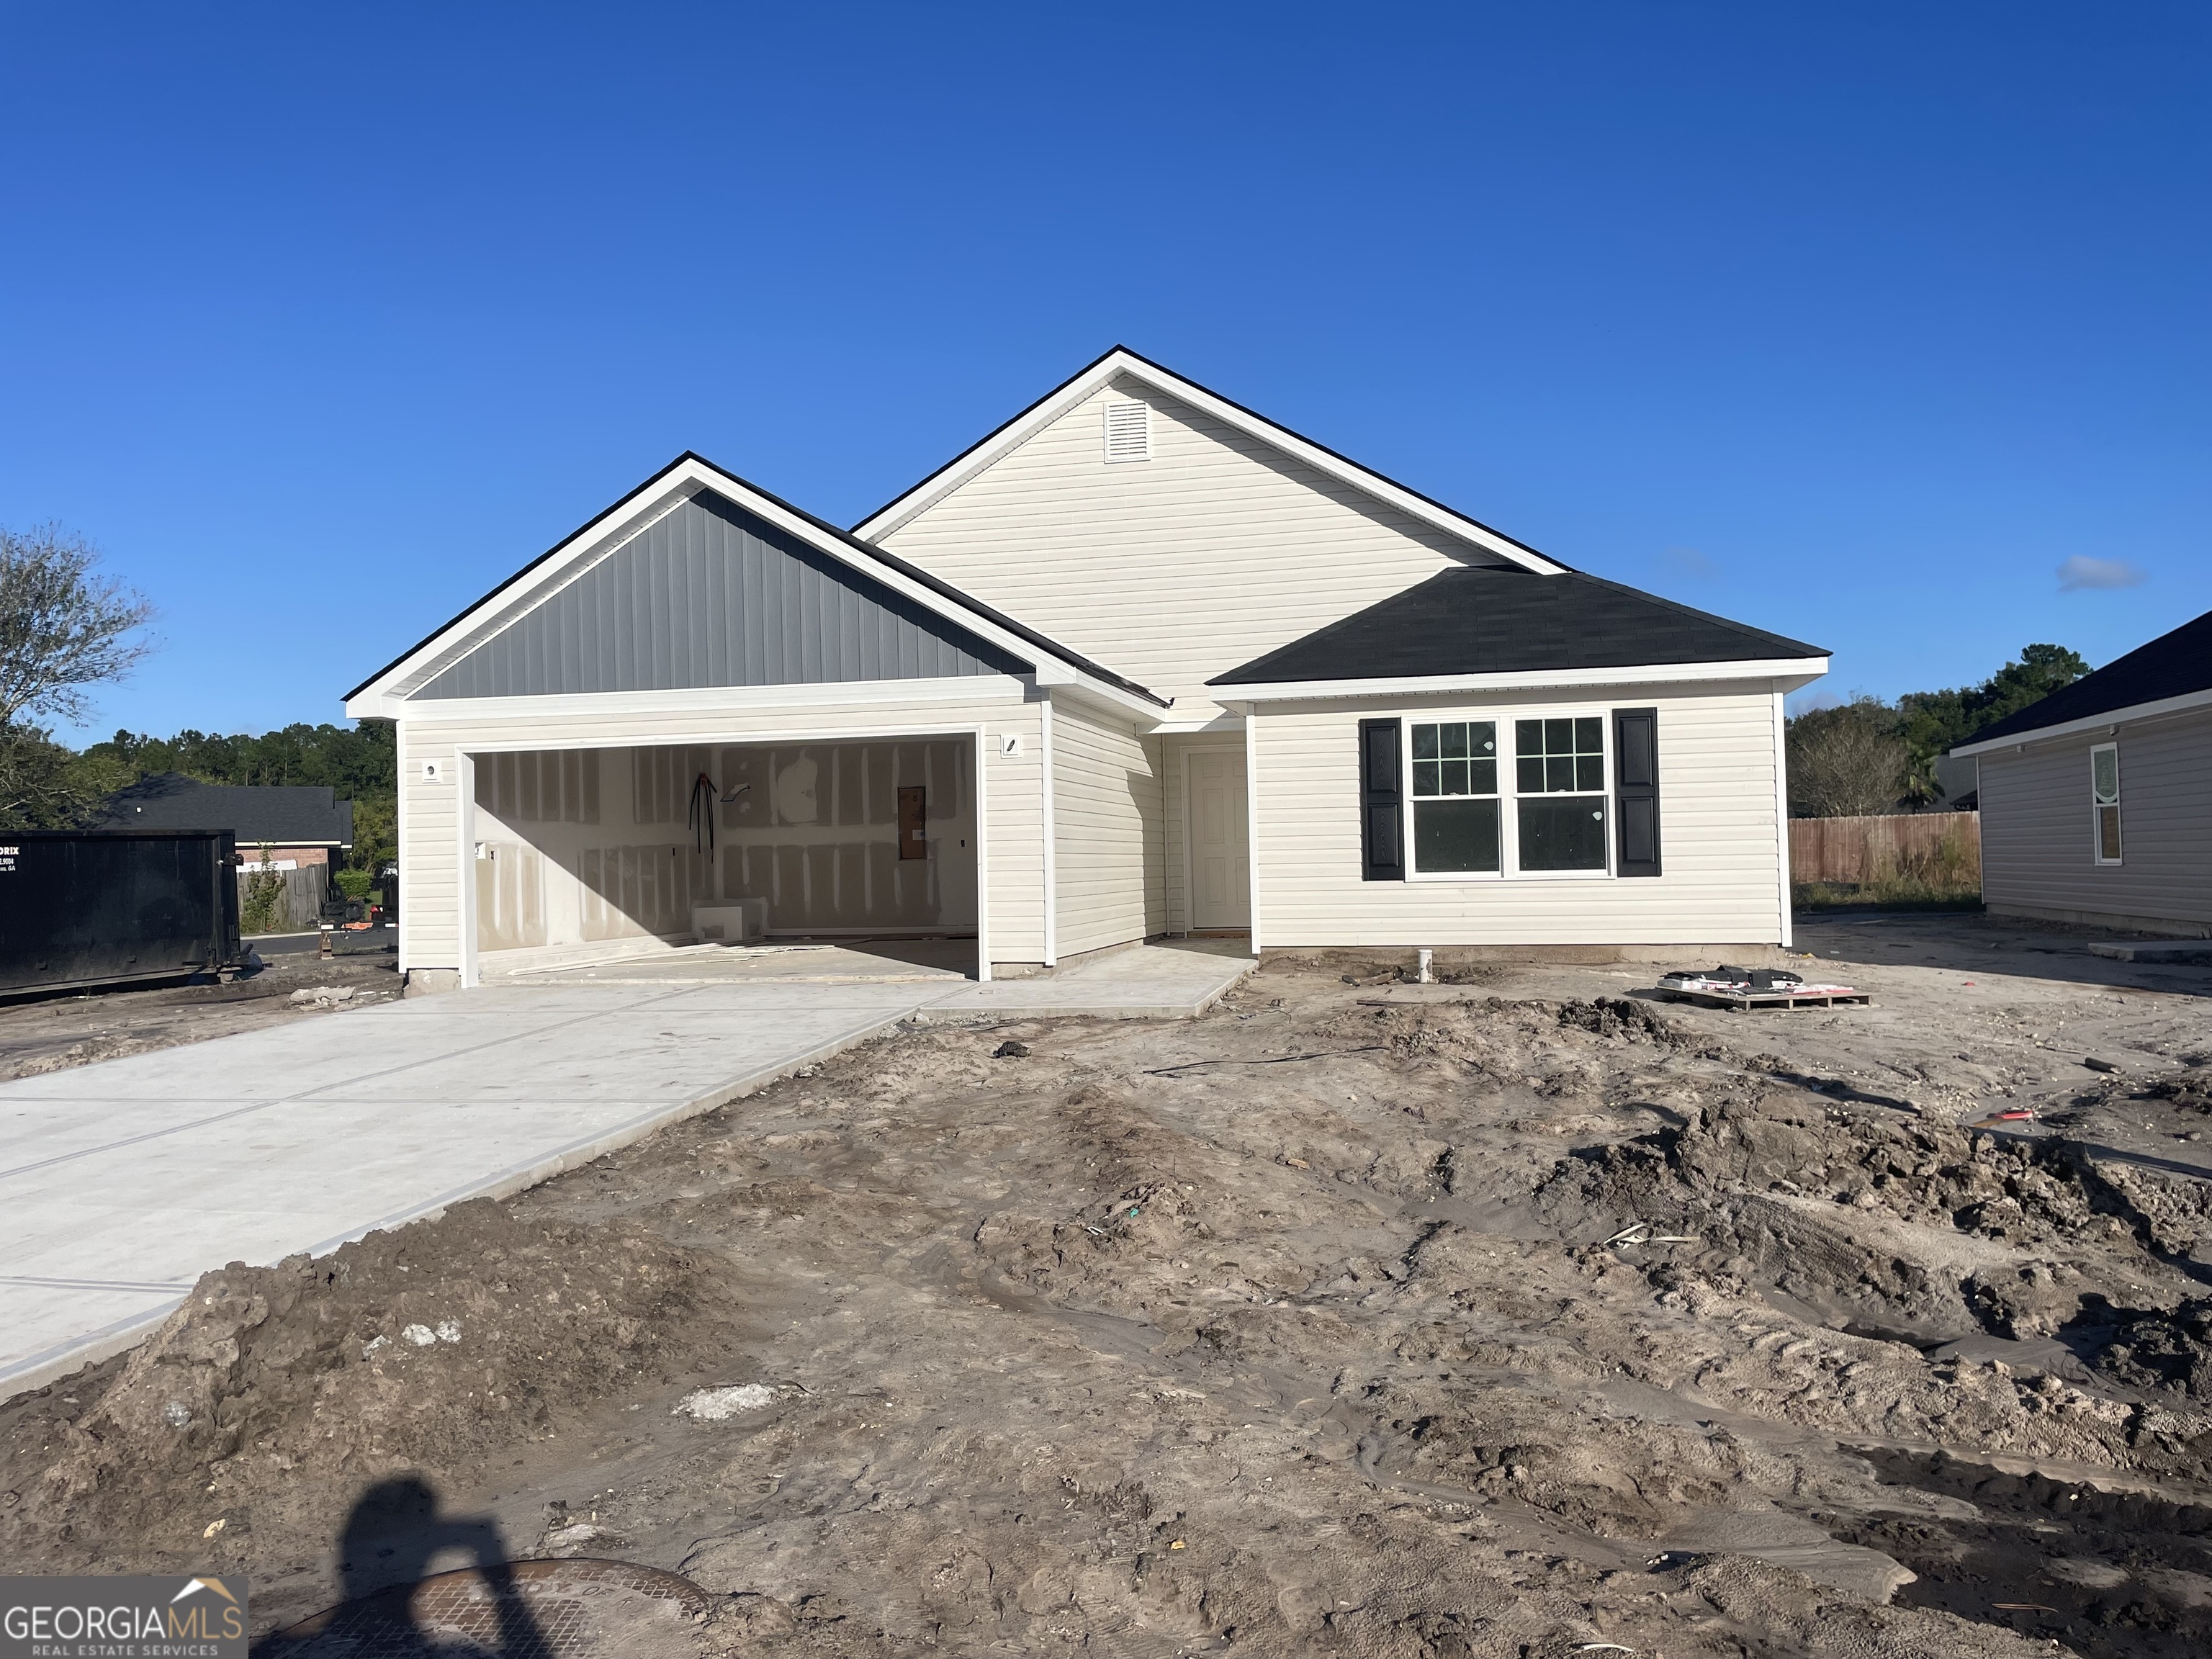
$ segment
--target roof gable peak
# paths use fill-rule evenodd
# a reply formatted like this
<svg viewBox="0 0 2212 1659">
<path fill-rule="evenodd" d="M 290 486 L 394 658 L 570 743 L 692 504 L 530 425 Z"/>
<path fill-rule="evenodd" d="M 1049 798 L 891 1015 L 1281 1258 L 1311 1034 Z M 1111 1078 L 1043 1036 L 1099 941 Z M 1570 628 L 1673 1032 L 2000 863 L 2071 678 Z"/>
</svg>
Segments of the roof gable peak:
<svg viewBox="0 0 2212 1659">
<path fill-rule="evenodd" d="M 878 541 L 958 489 L 1052 422 L 1125 375 L 1193 407 L 1390 506 L 1522 568 L 1545 574 L 1559 574 L 1569 568 L 1503 533 L 1190 380 L 1123 344 L 1117 344 L 915 485 L 855 526 L 854 533 L 870 542 Z"/>
</svg>

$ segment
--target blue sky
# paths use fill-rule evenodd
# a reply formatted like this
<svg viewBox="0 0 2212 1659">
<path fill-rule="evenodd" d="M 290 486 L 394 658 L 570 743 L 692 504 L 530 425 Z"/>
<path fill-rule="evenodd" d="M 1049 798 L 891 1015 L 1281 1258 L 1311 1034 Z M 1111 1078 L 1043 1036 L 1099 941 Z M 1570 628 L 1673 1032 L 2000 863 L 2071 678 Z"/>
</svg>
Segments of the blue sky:
<svg viewBox="0 0 2212 1659">
<path fill-rule="evenodd" d="M 1832 690 L 1896 691 L 1980 679 L 2031 639 L 2069 643 L 2099 663 L 2212 606 L 2211 310 L 2212 12 L 2200 5 L 910 6 L 285 7 L 0 4 L 0 524 L 63 520 L 160 606 L 161 649 L 90 728 L 245 730 L 338 717 L 340 693 L 687 447 L 841 523 L 854 520 L 1117 340 L 1577 566 L 1832 647 Z"/>
</svg>

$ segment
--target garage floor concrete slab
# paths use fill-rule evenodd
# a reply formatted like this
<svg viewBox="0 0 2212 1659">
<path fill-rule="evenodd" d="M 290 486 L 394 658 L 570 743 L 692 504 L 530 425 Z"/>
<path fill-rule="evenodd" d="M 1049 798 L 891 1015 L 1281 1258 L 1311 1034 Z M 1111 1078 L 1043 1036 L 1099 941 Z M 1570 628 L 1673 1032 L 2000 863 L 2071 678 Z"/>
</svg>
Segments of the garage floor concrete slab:
<svg viewBox="0 0 2212 1659">
<path fill-rule="evenodd" d="M 1137 947 L 1091 959 L 1051 976 L 975 984 L 963 978 L 886 981 L 732 977 L 704 983 L 505 982 L 452 995 L 410 1000 L 0 1084 L 0 1399 L 126 1347 L 167 1316 L 201 1273 L 234 1260 L 267 1263 L 299 1252 L 318 1254 L 471 1197 L 510 1194 L 641 1137 L 659 1125 L 718 1106 L 909 1018 L 1193 1017 L 1252 967 L 1237 940 Z"/>
</svg>

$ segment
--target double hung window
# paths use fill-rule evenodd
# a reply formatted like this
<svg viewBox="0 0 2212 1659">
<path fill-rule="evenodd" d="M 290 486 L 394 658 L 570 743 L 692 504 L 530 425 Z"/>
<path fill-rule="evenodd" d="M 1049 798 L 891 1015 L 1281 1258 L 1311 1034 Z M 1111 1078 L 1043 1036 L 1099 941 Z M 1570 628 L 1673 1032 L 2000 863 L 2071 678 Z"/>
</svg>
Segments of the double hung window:
<svg viewBox="0 0 2212 1659">
<path fill-rule="evenodd" d="M 1411 874 L 1441 878 L 1502 877 L 1525 874 L 1607 874 L 1609 869 L 1606 719 L 1597 714 L 1518 719 L 1466 719 L 1407 721 Z M 1510 759 L 1498 751 L 1508 731 L 1513 748 Z"/>
<path fill-rule="evenodd" d="M 1603 718 L 1595 716 L 1516 720 L 1516 735 L 1519 866 L 1523 871 L 1604 870 L 1607 866 Z"/>
<path fill-rule="evenodd" d="M 1426 873 L 1497 873 L 1501 870 L 1500 812 L 1496 721 L 1446 721 L 1411 726 L 1414 869 Z"/>
</svg>

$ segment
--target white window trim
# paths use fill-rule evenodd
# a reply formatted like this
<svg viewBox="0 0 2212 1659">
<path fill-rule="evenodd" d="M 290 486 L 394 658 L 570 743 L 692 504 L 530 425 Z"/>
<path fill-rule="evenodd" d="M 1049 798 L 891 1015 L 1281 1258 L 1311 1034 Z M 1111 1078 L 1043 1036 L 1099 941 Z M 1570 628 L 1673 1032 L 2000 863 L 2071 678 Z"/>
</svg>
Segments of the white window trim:
<svg viewBox="0 0 2212 1659">
<path fill-rule="evenodd" d="M 2125 837 L 2124 798 L 2118 742 L 2107 742 L 2091 745 L 2089 755 L 2092 791 L 2091 847 L 2094 864 L 2104 867 L 2117 867 L 2124 864 Z M 2115 858 L 2104 856 L 2100 813 L 2107 805 L 2120 814 L 2121 856 Z M 2097 756 L 2105 751 L 2112 752 L 2114 787 L 2112 800 L 2108 803 L 2099 799 L 2096 784 Z"/>
<path fill-rule="evenodd" d="M 1401 715 L 1401 840 L 1407 882 L 1455 884 L 1609 880 L 1615 878 L 1617 855 L 1614 816 L 1614 744 L 1609 707 L 1548 705 L 1498 709 L 1437 709 Z M 1528 719 L 1594 718 L 1601 720 L 1603 781 L 1599 792 L 1571 792 L 1577 796 L 1596 793 L 1605 800 L 1605 867 L 1580 870 L 1523 871 L 1518 867 L 1517 770 L 1511 721 Z M 1495 799 L 1499 804 L 1500 870 L 1494 872 L 1420 872 L 1417 867 L 1414 835 L 1412 734 L 1415 724 L 1456 723 L 1465 721 L 1493 721 L 1498 730 L 1498 791 L 1497 795 L 1420 799 Z M 1554 796 L 1548 791 L 1530 799 Z"/>
</svg>

